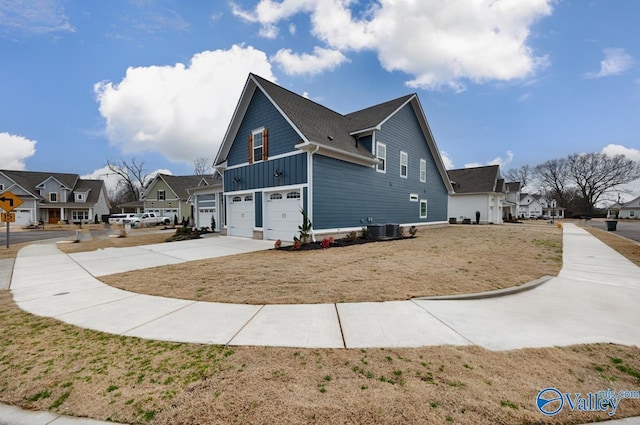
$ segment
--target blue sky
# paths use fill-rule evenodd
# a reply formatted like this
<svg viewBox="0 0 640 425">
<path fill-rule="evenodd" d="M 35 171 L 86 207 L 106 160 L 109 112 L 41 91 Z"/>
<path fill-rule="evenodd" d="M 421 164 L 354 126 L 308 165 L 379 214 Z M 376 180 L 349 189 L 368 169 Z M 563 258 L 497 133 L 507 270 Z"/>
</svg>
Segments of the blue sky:
<svg viewBox="0 0 640 425">
<path fill-rule="evenodd" d="M 499 163 L 504 170 L 582 152 L 621 153 L 640 161 L 640 33 L 637 29 L 640 2 L 633 0 L 517 0 L 349 1 L 345 0 L 225 1 L 133 0 L 86 1 L 76 0 L 0 0 L 0 168 L 68 172 L 99 177 L 107 160 L 144 160 L 147 171 L 166 170 L 174 174 L 192 174 L 194 159 L 205 156 L 213 161 L 249 71 L 253 72 L 339 112 L 347 113 L 416 91 L 448 168 Z M 640 183 L 631 187 L 640 195 Z"/>
</svg>

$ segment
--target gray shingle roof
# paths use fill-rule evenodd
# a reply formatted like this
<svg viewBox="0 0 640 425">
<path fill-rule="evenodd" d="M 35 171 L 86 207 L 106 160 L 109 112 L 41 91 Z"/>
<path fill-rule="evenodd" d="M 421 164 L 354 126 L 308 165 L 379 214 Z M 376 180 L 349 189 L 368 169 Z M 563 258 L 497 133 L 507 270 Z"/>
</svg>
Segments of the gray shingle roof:
<svg viewBox="0 0 640 425">
<path fill-rule="evenodd" d="M 159 174 L 167 184 L 176 194 L 181 199 L 187 200 L 189 196 L 188 189 L 196 188 L 203 179 L 209 184 L 213 184 L 216 180 L 215 176 L 207 175 L 196 175 L 178 176 L 163 174 Z M 216 177 L 219 181 L 220 177 Z"/>
<path fill-rule="evenodd" d="M 49 178 L 53 177 L 68 188 L 73 189 L 80 176 L 76 174 L 62 173 L 35 172 L 29 171 L 0 170 L 4 174 L 9 178 L 14 181 L 24 189 L 32 193 L 34 196 L 39 198 L 38 192 L 35 187 L 42 183 Z"/>
<path fill-rule="evenodd" d="M 360 155 L 365 157 L 374 158 L 373 154 L 362 145 L 357 145 L 355 137 L 349 134 L 360 130 L 375 127 L 383 121 L 403 104 L 407 102 L 413 95 L 407 95 L 400 98 L 345 115 L 341 114 L 323 106 L 256 75 L 251 74 L 272 100 L 280 107 L 283 112 L 308 140 L 347 152 Z"/>
<path fill-rule="evenodd" d="M 502 191 L 502 187 L 498 187 L 500 178 L 499 169 L 499 165 L 492 165 L 490 166 L 468 168 L 452 170 L 447 171 L 448 176 L 453 183 L 455 193 L 472 193 L 495 192 Z"/>
</svg>

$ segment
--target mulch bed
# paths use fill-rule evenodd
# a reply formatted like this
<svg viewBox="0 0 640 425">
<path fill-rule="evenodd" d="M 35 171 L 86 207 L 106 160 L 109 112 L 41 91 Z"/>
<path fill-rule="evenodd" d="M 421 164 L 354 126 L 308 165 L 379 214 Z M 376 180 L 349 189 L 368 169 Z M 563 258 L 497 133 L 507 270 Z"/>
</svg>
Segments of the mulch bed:
<svg viewBox="0 0 640 425">
<path fill-rule="evenodd" d="M 322 241 L 310 242 L 302 245 L 298 248 L 294 248 L 294 245 L 283 246 L 273 249 L 284 251 L 305 251 L 323 249 L 338 247 L 345 247 L 370 243 L 394 241 L 408 239 L 414 239 L 416 236 L 401 236 L 399 237 L 384 237 L 376 239 L 360 237 L 356 238 L 343 238 L 331 241 L 327 246 L 323 247 Z"/>
</svg>

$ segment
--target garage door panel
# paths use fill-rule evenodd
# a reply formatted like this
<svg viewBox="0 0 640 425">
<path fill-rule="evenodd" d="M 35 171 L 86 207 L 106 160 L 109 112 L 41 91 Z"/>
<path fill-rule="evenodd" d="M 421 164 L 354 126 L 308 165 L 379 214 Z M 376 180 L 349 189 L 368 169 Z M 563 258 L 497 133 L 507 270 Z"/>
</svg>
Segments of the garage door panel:
<svg viewBox="0 0 640 425">
<path fill-rule="evenodd" d="M 253 229 L 255 221 L 255 213 L 254 211 L 253 196 L 240 196 L 232 197 L 229 201 L 229 217 L 228 234 L 232 236 L 253 237 Z"/>
<path fill-rule="evenodd" d="M 302 208 L 302 203 L 298 192 L 290 192 L 284 192 L 274 193 L 269 196 L 266 203 L 266 215 L 265 238 L 272 240 L 280 239 L 287 241 L 292 241 L 299 231 L 298 226 L 302 224 L 302 215 L 300 211 Z"/>
</svg>

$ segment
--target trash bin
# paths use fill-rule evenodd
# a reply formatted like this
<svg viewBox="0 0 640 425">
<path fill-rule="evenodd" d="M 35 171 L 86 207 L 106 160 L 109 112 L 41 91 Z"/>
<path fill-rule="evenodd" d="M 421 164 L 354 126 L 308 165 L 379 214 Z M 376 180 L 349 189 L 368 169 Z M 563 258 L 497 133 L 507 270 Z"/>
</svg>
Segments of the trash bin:
<svg viewBox="0 0 640 425">
<path fill-rule="evenodd" d="M 607 227 L 607 231 L 616 231 L 617 225 L 618 220 L 606 220 Z"/>
<path fill-rule="evenodd" d="M 457 218 L 455 217 L 450 217 L 449 220 L 449 224 L 457 224 Z"/>
</svg>

